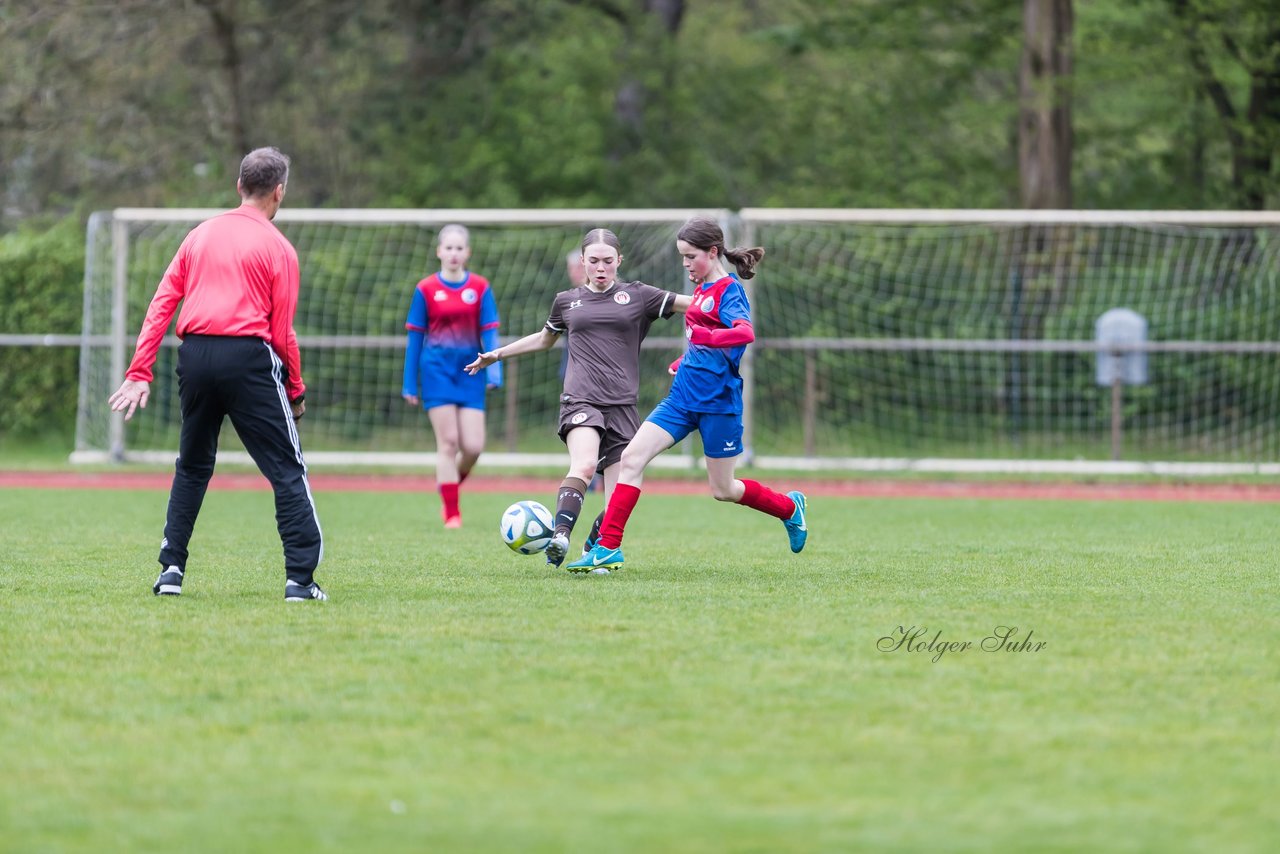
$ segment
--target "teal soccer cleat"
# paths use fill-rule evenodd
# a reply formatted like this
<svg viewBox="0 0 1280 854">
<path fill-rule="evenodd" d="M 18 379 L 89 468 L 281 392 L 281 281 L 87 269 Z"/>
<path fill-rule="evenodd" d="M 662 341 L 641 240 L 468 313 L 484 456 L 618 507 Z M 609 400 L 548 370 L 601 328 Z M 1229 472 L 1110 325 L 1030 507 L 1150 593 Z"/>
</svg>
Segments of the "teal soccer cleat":
<svg viewBox="0 0 1280 854">
<path fill-rule="evenodd" d="M 803 493 L 796 491 L 792 491 L 786 494 L 795 502 L 795 509 L 791 517 L 783 521 L 789 539 L 791 551 L 796 554 L 803 550 L 807 539 L 807 530 L 805 513 L 806 507 L 806 499 Z"/>
<path fill-rule="evenodd" d="M 597 544 L 580 558 L 566 565 L 566 570 L 577 573 L 590 573 L 598 569 L 609 569 L 621 566 L 625 560 L 621 549 L 613 549 Z"/>
</svg>

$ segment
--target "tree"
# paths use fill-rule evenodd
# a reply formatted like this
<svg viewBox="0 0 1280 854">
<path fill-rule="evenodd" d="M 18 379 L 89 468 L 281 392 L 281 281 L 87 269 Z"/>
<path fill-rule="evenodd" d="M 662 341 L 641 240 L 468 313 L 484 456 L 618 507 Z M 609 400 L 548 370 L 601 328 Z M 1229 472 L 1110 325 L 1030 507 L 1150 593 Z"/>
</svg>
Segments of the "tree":
<svg viewBox="0 0 1280 854">
<path fill-rule="evenodd" d="M 1071 0 L 1024 0 L 1024 40 L 1019 75 L 1019 104 L 1018 143 L 1021 205 L 1030 209 L 1066 209 L 1072 206 L 1071 172 L 1073 140 L 1071 97 L 1073 9 Z"/>
<path fill-rule="evenodd" d="M 655 129 L 650 117 L 667 113 L 663 108 L 666 93 L 675 84 L 676 43 L 685 11 L 685 0 L 568 0 L 573 3 L 595 10 L 616 23 L 622 29 L 617 57 L 621 71 L 614 97 L 615 132 L 611 137 L 607 158 L 613 165 L 625 168 L 624 164 L 648 145 L 660 144 L 669 132 L 669 126 Z"/>
<path fill-rule="evenodd" d="M 243 77 L 244 69 L 237 34 L 240 19 L 237 0 L 194 0 L 208 15 L 214 39 L 220 55 L 220 66 L 225 76 L 229 99 L 229 135 L 232 149 L 246 153 L 250 148 L 248 128 L 252 120 L 244 94 Z"/>
<path fill-rule="evenodd" d="M 1265 209 L 1277 151 L 1280 146 L 1280 4 L 1275 1 L 1247 3 L 1239 0 L 1168 0 L 1186 39 L 1187 55 L 1203 97 L 1211 104 L 1229 142 L 1231 153 L 1231 180 L 1234 206 L 1244 209 Z"/>
</svg>

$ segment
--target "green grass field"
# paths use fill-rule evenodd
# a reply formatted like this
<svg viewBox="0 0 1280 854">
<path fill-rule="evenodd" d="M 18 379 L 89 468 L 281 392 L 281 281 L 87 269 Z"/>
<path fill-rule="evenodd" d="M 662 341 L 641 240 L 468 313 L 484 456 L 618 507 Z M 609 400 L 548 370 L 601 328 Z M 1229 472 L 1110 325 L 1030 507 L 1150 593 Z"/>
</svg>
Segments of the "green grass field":
<svg viewBox="0 0 1280 854">
<path fill-rule="evenodd" d="M 166 498 L 163 492 L 0 490 L 0 850 L 6 851 L 1136 851 L 1271 851 L 1280 844 L 1280 605 L 1274 505 L 813 499 L 810 548 L 792 557 L 779 522 L 704 498 L 646 497 L 632 518 L 625 571 L 606 578 L 573 577 L 501 547 L 495 524 L 512 495 L 464 494 L 465 529 L 443 532 L 434 495 L 319 494 L 329 603 L 287 604 L 269 493 L 210 492 L 196 535 L 183 597 L 163 600 L 150 595 Z M 943 654 L 877 648 L 902 625 L 976 646 Z M 1046 645 L 1038 651 L 981 651 L 996 626 L 1014 626 Z"/>
</svg>

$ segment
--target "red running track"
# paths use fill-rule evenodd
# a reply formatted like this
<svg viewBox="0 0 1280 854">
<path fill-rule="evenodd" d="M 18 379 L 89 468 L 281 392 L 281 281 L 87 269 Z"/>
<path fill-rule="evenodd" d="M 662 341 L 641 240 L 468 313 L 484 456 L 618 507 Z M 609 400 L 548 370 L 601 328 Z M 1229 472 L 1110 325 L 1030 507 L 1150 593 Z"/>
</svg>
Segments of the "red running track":
<svg viewBox="0 0 1280 854">
<path fill-rule="evenodd" d="M 798 489 L 813 497 L 949 498 L 954 499 L 1188 501 L 1280 502 L 1280 485 L 1250 485 L 1173 483 L 973 482 L 945 481 L 774 478 L 766 475 L 766 483 L 780 490 Z M 172 475 L 158 472 L 81 472 L 0 471 L 0 489 L 27 488 L 55 489 L 168 490 Z M 370 492 L 430 492 L 436 487 L 432 476 L 396 474 L 371 475 L 312 472 L 309 479 L 314 490 L 325 492 L 359 491 Z M 556 477 L 478 475 L 468 479 L 465 489 L 489 492 L 540 493 L 555 489 Z M 651 494 L 684 495 L 707 495 L 708 487 L 702 480 L 677 480 L 648 477 L 644 489 Z M 221 490 L 268 490 L 267 479 L 256 473 L 215 473 L 210 488 Z"/>
</svg>

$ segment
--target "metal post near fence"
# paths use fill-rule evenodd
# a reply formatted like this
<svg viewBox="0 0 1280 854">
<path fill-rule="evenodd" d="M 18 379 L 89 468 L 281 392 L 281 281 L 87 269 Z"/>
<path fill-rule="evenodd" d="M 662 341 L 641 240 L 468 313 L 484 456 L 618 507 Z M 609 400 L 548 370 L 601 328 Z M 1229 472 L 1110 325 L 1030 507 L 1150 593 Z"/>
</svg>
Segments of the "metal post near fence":
<svg viewBox="0 0 1280 854">
<path fill-rule="evenodd" d="M 507 451 L 513 453 L 517 451 L 518 435 L 518 375 L 516 363 L 512 360 L 508 360 L 503 363 L 504 407 L 504 420 L 505 442 Z"/>
<path fill-rule="evenodd" d="M 1123 425 L 1123 385 L 1142 385 L 1148 382 L 1147 355 L 1145 351 L 1128 348 L 1146 344 L 1148 324 L 1143 316 L 1128 308 L 1113 308 L 1103 313 L 1095 322 L 1095 339 L 1098 345 L 1097 356 L 1096 385 L 1111 388 L 1110 418 L 1111 424 L 1111 460 L 1121 460 Z"/>
<path fill-rule="evenodd" d="M 119 383 L 123 380 L 126 367 L 126 341 L 129 232 L 129 224 L 121 219 L 114 219 L 112 225 L 113 267 L 113 281 L 110 344 L 111 384 Z M 108 440 L 110 459 L 116 462 L 123 462 L 125 451 L 125 425 L 123 413 L 113 412 L 109 415 Z"/>
<path fill-rule="evenodd" d="M 816 455 L 817 386 L 816 369 L 816 356 L 813 350 L 805 349 L 804 354 L 803 442 L 805 456 L 812 457 Z"/>
<path fill-rule="evenodd" d="M 742 446 L 743 450 L 742 462 L 750 466 L 755 455 L 754 434 L 754 393 L 755 389 L 754 366 L 756 345 L 747 347 L 741 360 L 740 371 L 742 380 L 743 424 Z M 726 225 L 726 246 L 751 246 L 754 238 L 754 230 L 751 224 L 740 217 L 733 216 Z M 743 279 L 742 283 L 748 303 L 752 308 L 754 317 L 755 308 L 753 279 Z"/>
<path fill-rule="evenodd" d="M 1111 387 L 1111 459 L 1118 462 L 1121 458 L 1121 452 L 1123 421 L 1123 380 L 1117 372 L 1113 377 Z M 1113 354 L 1116 359 L 1120 359 L 1122 354 L 1117 352 Z"/>
</svg>

